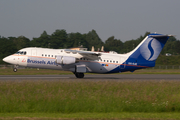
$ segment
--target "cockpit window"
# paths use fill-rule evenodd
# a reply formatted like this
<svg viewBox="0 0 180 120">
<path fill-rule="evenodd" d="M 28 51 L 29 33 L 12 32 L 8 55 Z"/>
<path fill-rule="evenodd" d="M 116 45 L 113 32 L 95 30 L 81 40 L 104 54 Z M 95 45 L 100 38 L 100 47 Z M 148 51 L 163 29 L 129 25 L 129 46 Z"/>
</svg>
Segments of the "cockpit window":
<svg viewBox="0 0 180 120">
<path fill-rule="evenodd" d="M 17 54 L 26 55 L 28 53 L 25 51 L 19 51 L 14 54 Z"/>
<path fill-rule="evenodd" d="M 19 51 L 14 54 L 19 54 L 21 52 Z"/>
</svg>

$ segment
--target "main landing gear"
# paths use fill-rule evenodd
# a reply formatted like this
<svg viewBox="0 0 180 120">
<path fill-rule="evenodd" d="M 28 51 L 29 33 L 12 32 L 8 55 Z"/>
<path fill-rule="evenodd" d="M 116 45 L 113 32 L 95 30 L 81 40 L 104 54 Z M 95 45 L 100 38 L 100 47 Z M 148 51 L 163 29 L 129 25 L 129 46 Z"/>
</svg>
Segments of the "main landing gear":
<svg viewBox="0 0 180 120">
<path fill-rule="evenodd" d="M 83 78 L 84 77 L 84 73 L 78 73 L 76 72 L 74 73 L 77 78 Z"/>
<path fill-rule="evenodd" d="M 13 71 L 16 72 L 17 72 L 18 68 L 17 70 L 18 66 L 16 65 L 14 65 Z"/>
</svg>

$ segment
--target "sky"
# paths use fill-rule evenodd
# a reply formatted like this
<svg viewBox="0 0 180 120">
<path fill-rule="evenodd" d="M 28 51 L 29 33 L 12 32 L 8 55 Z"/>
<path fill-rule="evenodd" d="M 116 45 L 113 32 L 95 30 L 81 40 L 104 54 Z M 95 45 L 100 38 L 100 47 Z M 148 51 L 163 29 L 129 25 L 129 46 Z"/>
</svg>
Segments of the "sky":
<svg viewBox="0 0 180 120">
<path fill-rule="evenodd" d="M 74 33 L 78 32 L 82 34 L 87 33 L 94 29 L 97 33 L 103 42 L 106 40 L 113 35 L 116 39 L 120 39 L 122 42 L 133 39 L 136 39 L 147 32 L 155 32 L 163 34 L 171 34 L 176 35 L 177 40 L 180 40 L 180 0 L 0 0 L 0 36 L 7 37 L 13 36 L 11 37 L 25 36 L 31 40 L 34 38 L 38 37 L 45 31 L 50 35 L 58 29 L 65 29 L 67 33 Z"/>
</svg>

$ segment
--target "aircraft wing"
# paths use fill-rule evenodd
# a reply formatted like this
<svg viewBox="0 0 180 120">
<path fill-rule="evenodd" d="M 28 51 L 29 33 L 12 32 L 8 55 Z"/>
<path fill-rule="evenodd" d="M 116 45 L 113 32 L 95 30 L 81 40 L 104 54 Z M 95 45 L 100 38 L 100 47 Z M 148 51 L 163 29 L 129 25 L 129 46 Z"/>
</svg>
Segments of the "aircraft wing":
<svg viewBox="0 0 180 120">
<path fill-rule="evenodd" d="M 75 50 L 65 49 L 64 51 L 67 53 L 72 53 L 76 54 L 77 53 L 81 55 L 82 57 L 80 58 L 84 57 L 87 58 L 91 60 L 98 60 L 100 55 L 101 55 L 101 53 L 88 51 L 81 51 Z"/>
</svg>

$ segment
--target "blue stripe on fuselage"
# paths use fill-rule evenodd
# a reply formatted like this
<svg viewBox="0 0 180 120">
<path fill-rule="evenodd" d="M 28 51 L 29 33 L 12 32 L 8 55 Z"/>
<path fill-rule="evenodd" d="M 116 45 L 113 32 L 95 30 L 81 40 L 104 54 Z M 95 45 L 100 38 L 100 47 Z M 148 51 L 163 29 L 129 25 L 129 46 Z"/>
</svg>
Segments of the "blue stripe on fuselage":
<svg viewBox="0 0 180 120">
<path fill-rule="evenodd" d="M 124 67 L 124 68 L 119 67 L 121 66 L 121 65 L 112 70 L 106 73 L 116 73 L 128 71 L 133 71 L 138 69 L 149 68 L 148 66 L 142 66 L 136 65 L 122 64 Z"/>
</svg>

